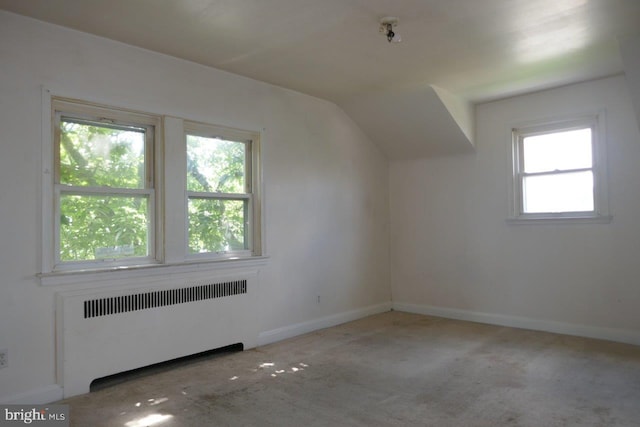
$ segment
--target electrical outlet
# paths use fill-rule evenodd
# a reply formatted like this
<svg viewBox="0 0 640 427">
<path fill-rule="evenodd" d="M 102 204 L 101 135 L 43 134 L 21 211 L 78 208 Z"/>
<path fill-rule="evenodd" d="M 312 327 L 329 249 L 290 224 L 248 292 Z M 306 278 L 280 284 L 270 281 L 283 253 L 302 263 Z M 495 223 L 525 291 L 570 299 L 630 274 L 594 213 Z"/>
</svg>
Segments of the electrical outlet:
<svg viewBox="0 0 640 427">
<path fill-rule="evenodd" d="M 3 368 L 8 366 L 8 350 L 4 349 L 2 350 L 0 350 L 0 368 Z"/>
</svg>

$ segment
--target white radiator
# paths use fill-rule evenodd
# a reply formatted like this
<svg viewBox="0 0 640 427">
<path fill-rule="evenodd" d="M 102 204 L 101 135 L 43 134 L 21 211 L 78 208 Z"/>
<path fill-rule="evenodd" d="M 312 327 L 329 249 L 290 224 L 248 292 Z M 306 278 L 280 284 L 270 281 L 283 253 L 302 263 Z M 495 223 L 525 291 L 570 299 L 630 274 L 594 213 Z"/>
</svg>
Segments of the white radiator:
<svg viewBox="0 0 640 427">
<path fill-rule="evenodd" d="M 57 381 L 63 386 L 65 398 L 88 392 L 92 380 L 117 373 L 242 342 L 245 349 L 256 346 L 259 331 L 256 300 L 257 273 L 243 273 L 229 276 L 192 280 L 165 278 L 151 285 L 131 287 L 59 292 L 56 299 L 56 351 Z"/>
</svg>

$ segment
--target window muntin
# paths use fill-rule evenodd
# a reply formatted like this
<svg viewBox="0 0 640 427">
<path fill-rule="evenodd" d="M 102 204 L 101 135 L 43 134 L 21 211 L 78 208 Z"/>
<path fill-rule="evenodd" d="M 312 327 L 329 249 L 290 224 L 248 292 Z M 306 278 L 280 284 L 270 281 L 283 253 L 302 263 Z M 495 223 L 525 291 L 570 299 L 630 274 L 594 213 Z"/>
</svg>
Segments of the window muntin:
<svg viewBox="0 0 640 427">
<path fill-rule="evenodd" d="M 600 218 L 608 217 L 606 194 L 603 141 L 600 140 L 598 115 L 579 119 L 529 126 L 513 130 L 513 209 L 511 218 L 527 220 L 532 219 L 555 219 Z"/>
<path fill-rule="evenodd" d="M 238 132 L 229 133 L 222 129 L 211 126 L 191 124 L 185 124 L 187 152 L 187 206 L 188 252 L 189 256 L 202 255 L 216 256 L 247 255 L 252 253 L 253 215 L 252 151 L 253 143 L 251 135 Z"/>
<path fill-rule="evenodd" d="M 54 189 L 55 219 L 54 246 L 55 268 L 61 270 L 147 262 L 155 258 L 154 246 L 155 238 L 154 228 L 155 198 L 153 175 L 153 157 L 154 127 L 148 118 L 138 123 L 133 113 L 129 122 L 125 112 L 54 100 L 54 162 L 55 174 Z"/>
</svg>

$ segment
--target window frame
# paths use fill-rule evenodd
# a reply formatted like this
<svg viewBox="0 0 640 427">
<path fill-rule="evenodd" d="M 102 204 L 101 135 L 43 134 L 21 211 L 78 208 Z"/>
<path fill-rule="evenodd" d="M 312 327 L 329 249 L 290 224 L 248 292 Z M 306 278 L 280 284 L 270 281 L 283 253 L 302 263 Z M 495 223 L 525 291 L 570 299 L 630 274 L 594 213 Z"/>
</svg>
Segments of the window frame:
<svg viewBox="0 0 640 427">
<path fill-rule="evenodd" d="M 189 191 L 186 185 L 187 172 L 185 164 L 185 258 L 195 260 L 205 260 L 236 259 L 262 255 L 261 248 L 260 177 L 260 133 L 186 120 L 183 122 L 184 136 L 185 158 L 187 154 L 187 139 L 188 135 L 226 140 L 245 144 L 245 193 L 225 193 Z M 221 200 L 246 200 L 248 205 L 246 223 L 247 249 L 211 252 L 191 253 L 189 247 L 189 218 L 188 207 L 190 199 Z"/>
<path fill-rule="evenodd" d="M 604 122 L 604 111 L 553 120 L 543 120 L 521 124 L 510 129 L 511 177 L 509 183 L 509 213 L 507 221 L 516 224 L 539 223 L 601 222 L 605 223 L 611 221 L 609 209 L 607 190 L 607 167 Z M 576 130 L 591 128 L 592 164 L 590 168 L 581 168 L 551 171 L 542 174 L 547 175 L 558 175 L 570 172 L 592 171 L 594 184 L 593 193 L 594 209 L 590 211 L 525 213 L 523 208 L 524 204 L 524 195 L 523 184 L 525 176 L 541 175 L 537 173 L 524 173 L 524 163 L 523 142 L 526 137 Z"/>
<path fill-rule="evenodd" d="M 222 126 L 186 120 L 178 117 L 156 112 L 144 112 L 136 106 L 122 105 L 67 91 L 53 91 L 47 87 L 41 86 L 41 179 L 40 192 L 41 200 L 40 233 L 41 241 L 40 272 L 36 274 L 42 286 L 78 285 L 91 286 L 98 283 L 114 284 L 123 279 L 131 279 L 178 273 L 191 273 L 195 270 L 216 272 L 222 269 L 251 268 L 266 265 L 270 257 L 266 253 L 264 223 L 264 210 L 262 194 L 262 163 L 261 142 L 265 128 L 245 130 Z M 93 117 L 109 117 L 138 125 L 146 120 L 154 127 L 153 158 L 147 166 L 153 168 L 153 206 L 148 210 L 153 216 L 152 231 L 149 235 L 150 257 L 115 258 L 111 263 L 103 260 L 59 263 L 59 220 L 56 187 L 55 110 L 63 104 L 67 115 L 75 114 Z M 208 254 L 188 256 L 186 177 L 186 149 L 185 124 L 214 128 L 227 134 L 252 135 L 251 161 L 252 206 L 249 219 L 252 223 L 250 238 L 251 250 L 242 253 Z"/>
<path fill-rule="evenodd" d="M 52 213 L 53 241 L 53 253 L 48 257 L 52 260 L 51 271 L 72 271 L 101 269 L 158 263 L 158 259 L 161 254 L 158 242 L 160 235 L 158 217 L 159 207 L 156 186 L 157 166 L 155 153 L 157 149 L 157 139 L 161 133 L 161 119 L 157 116 L 60 97 L 52 97 L 50 104 L 53 164 L 51 165 L 53 173 L 52 186 L 53 209 Z M 93 196 L 98 195 L 129 196 L 142 196 L 147 198 L 148 213 L 147 238 L 147 256 L 129 257 L 79 261 L 62 261 L 60 255 L 61 226 L 60 222 L 61 196 L 67 194 Z M 139 189 L 79 186 L 60 183 L 60 122 L 63 117 L 82 121 L 115 125 L 115 126 L 145 128 L 145 174 L 144 187 Z"/>
</svg>

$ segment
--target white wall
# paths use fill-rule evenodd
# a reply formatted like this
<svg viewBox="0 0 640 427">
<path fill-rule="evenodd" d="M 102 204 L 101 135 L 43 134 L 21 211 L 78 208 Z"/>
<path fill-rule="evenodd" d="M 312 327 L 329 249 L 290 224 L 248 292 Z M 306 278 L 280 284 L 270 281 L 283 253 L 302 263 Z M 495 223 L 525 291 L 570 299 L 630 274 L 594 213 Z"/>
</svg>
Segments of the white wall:
<svg viewBox="0 0 640 427">
<path fill-rule="evenodd" d="M 480 105 L 476 109 L 476 153 L 464 156 L 436 158 L 392 163 L 390 169 L 392 297 L 396 308 L 490 322 L 621 340 L 640 344 L 640 183 L 640 137 L 624 76 L 618 76 Z M 613 222 L 609 224 L 507 225 L 510 128 L 520 122 L 595 111 L 606 109 L 610 206 Z"/>
<path fill-rule="evenodd" d="M 352 316 L 389 305 L 388 268 L 388 162 L 341 109 L 331 103 L 206 67 L 0 11 L 0 237 L 0 349 L 9 349 L 9 367 L 0 370 L 0 400 L 42 400 L 55 381 L 54 292 L 75 289 L 80 285 L 41 286 L 36 276 L 40 269 L 41 238 L 39 230 L 40 219 L 41 84 L 60 94 L 155 113 L 251 130 L 263 130 L 263 145 L 266 248 L 270 259 L 260 272 L 260 305 L 255 307 L 263 332 L 291 326 L 294 334 L 301 323 L 306 329 L 342 319 L 341 314 L 347 312 Z"/>
<path fill-rule="evenodd" d="M 629 93 L 633 104 L 635 106 L 636 116 L 638 120 L 638 125 L 640 128 L 640 35 L 636 35 L 619 40 L 619 48 L 624 65 L 625 73 L 629 89 Z"/>
</svg>

